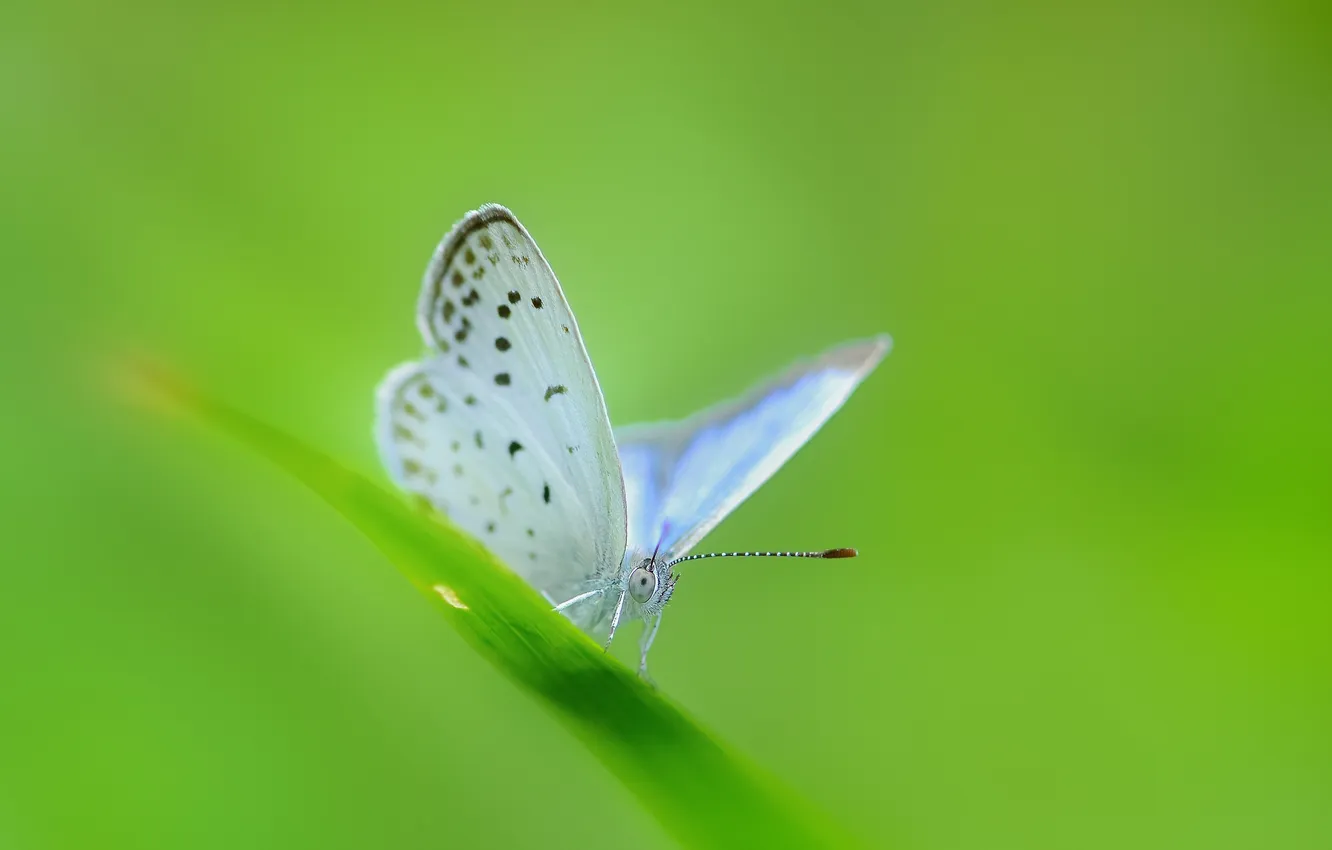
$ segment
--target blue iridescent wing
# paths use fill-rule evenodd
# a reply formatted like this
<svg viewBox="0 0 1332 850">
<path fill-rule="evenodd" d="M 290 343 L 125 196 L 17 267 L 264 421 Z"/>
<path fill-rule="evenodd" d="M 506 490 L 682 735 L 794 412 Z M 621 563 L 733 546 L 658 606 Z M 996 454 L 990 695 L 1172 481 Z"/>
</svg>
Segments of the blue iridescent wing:
<svg viewBox="0 0 1332 850">
<path fill-rule="evenodd" d="M 713 407 L 682 421 L 629 426 L 615 431 L 628 502 L 628 552 L 652 552 L 660 539 L 662 555 L 674 558 L 685 554 L 773 474 L 836 412 L 860 383 L 890 350 L 891 339 L 887 335 L 839 346 L 810 361 L 797 363 L 783 374 L 752 389 L 742 398 Z"/>
</svg>

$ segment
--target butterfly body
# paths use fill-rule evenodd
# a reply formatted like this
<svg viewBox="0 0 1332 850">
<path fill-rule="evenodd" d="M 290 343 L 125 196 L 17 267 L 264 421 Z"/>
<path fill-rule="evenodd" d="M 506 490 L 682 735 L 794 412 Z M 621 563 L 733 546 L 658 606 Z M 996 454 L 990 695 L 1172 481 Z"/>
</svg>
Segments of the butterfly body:
<svg viewBox="0 0 1332 850">
<path fill-rule="evenodd" d="M 465 216 L 442 241 L 426 270 L 416 320 L 428 350 L 422 359 L 396 367 L 378 387 L 376 437 L 386 469 L 399 486 L 426 499 L 453 524 L 475 536 L 588 634 L 608 642 L 623 621 L 641 618 L 646 624 L 641 668 L 677 579 L 670 567 L 767 478 L 817 430 L 888 351 L 887 336 L 847 345 L 794 367 L 745 396 L 679 422 L 634 426 L 612 432 L 601 392 L 572 313 L 551 268 L 521 223 L 504 207 L 490 204 Z"/>
</svg>

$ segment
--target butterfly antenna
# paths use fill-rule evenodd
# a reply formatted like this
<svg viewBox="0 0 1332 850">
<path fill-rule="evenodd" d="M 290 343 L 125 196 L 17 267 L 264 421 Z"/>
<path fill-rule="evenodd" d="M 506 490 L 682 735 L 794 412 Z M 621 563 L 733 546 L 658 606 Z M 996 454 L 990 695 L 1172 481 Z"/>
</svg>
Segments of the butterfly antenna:
<svg viewBox="0 0 1332 850">
<path fill-rule="evenodd" d="M 849 558 L 856 557 L 858 553 L 855 548 L 838 548 L 812 552 L 733 552 L 698 554 L 677 558 L 665 565 L 667 570 L 677 564 L 688 561 L 724 557 L 780 557 L 803 558 Z"/>
<path fill-rule="evenodd" d="M 657 561 L 657 557 L 665 538 L 669 532 L 669 523 L 663 523 L 661 534 L 655 548 L 649 563 L 648 570 L 650 571 L 654 570 Z"/>
</svg>

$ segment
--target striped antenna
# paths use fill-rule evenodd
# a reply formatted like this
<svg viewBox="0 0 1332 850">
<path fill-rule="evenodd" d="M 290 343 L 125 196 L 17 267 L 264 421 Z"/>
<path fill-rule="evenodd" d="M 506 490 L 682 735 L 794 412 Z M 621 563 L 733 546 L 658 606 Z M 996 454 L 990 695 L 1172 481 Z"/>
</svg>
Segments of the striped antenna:
<svg viewBox="0 0 1332 850">
<path fill-rule="evenodd" d="M 849 558 L 858 556 L 857 550 L 853 548 L 839 548 L 813 552 L 735 552 L 698 554 L 681 557 L 671 561 L 665 565 L 666 570 L 682 562 L 702 559 L 726 557 L 785 557 L 808 558 Z"/>
</svg>

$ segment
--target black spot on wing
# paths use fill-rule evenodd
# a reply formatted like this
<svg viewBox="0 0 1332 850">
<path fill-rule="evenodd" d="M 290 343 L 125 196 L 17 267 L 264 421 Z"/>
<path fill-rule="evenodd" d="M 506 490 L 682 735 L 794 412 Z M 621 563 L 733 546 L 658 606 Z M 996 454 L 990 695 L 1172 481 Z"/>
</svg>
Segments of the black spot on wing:
<svg viewBox="0 0 1332 850">
<path fill-rule="evenodd" d="M 539 297 L 533 297 L 531 300 L 532 306 L 537 309 L 541 309 L 543 305 L 542 299 Z"/>
<path fill-rule="evenodd" d="M 464 403 L 469 406 L 475 406 L 477 401 L 474 395 L 469 394 L 464 397 Z"/>
<path fill-rule="evenodd" d="M 470 265 L 474 263 L 476 259 L 476 255 L 471 248 L 468 248 L 464 255 L 464 259 L 466 263 Z"/>
<path fill-rule="evenodd" d="M 410 459 L 403 460 L 403 469 L 404 477 L 423 477 L 429 485 L 437 482 L 437 474 L 433 469 L 423 466 L 420 462 Z"/>
<path fill-rule="evenodd" d="M 510 454 L 511 458 L 515 456 L 517 452 L 523 449 L 523 446 L 517 441 L 511 441 L 508 447 L 508 453 Z"/>
<path fill-rule="evenodd" d="M 520 292 L 515 291 L 510 291 L 507 296 L 510 304 L 516 304 L 521 298 Z"/>
<path fill-rule="evenodd" d="M 470 364 L 464 356 L 459 355 L 457 359 L 457 363 L 459 367 L 464 368 L 469 368 Z"/>
<path fill-rule="evenodd" d="M 547 388 L 544 395 L 544 400 L 548 402 L 553 396 L 567 393 L 567 387 L 563 385 L 554 385 Z"/>
<path fill-rule="evenodd" d="M 549 504 L 551 497 L 551 491 L 549 483 L 545 483 L 543 487 L 543 491 L 542 496 L 544 503 Z"/>
<path fill-rule="evenodd" d="M 475 444 L 478 449 L 484 449 L 482 434 L 478 429 L 474 434 L 474 440 Z"/>
<path fill-rule="evenodd" d="M 443 318 L 446 323 L 450 322 L 456 310 L 456 305 L 449 299 L 445 299 L 442 309 L 442 314 Z"/>
<path fill-rule="evenodd" d="M 455 270 L 450 278 L 455 287 L 461 287 L 466 279 L 460 270 Z"/>
<path fill-rule="evenodd" d="M 507 338 L 501 336 L 495 339 L 495 347 L 502 352 L 507 351 L 511 348 L 511 344 Z"/>
<path fill-rule="evenodd" d="M 508 319 L 511 314 L 511 308 L 506 304 L 502 304 L 498 306 L 498 316 L 503 319 Z"/>
<path fill-rule="evenodd" d="M 495 384 L 501 386 L 509 386 L 511 382 L 510 374 L 506 372 L 496 373 L 494 377 Z"/>
<path fill-rule="evenodd" d="M 471 307 L 481 299 L 476 289 L 474 288 L 469 291 L 469 293 L 461 299 L 461 302 L 464 307 Z M 484 269 L 478 268 L 478 272 Z"/>
</svg>

